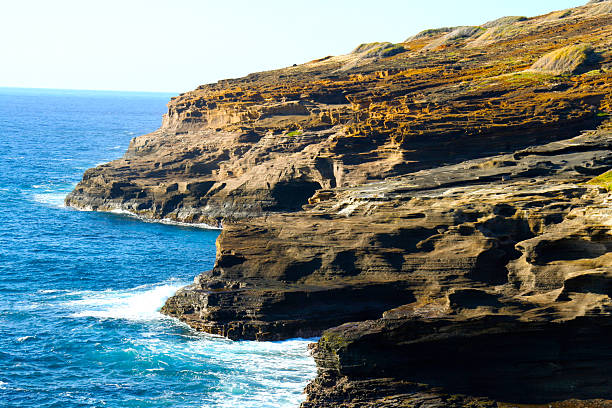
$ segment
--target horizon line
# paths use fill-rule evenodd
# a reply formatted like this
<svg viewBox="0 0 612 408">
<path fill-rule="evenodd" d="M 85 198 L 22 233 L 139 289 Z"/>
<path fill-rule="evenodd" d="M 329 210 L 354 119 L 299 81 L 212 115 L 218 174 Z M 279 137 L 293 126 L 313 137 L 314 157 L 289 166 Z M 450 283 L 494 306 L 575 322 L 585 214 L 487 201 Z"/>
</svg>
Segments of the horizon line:
<svg viewBox="0 0 612 408">
<path fill-rule="evenodd" d="M 157 94 L 178 95 L 187 91 L 152 91 L 130 90 L 108 89 L 100 89 L 78 88 L 67 88 L 45 87 L 34 87 L 14 86 L 10 86 L 0 85 L 0 89 L 30 90 L 55 91 L 61 91 L 84 92 L 98 92 L 121 93 L 144 93 Z"/>
</svg>

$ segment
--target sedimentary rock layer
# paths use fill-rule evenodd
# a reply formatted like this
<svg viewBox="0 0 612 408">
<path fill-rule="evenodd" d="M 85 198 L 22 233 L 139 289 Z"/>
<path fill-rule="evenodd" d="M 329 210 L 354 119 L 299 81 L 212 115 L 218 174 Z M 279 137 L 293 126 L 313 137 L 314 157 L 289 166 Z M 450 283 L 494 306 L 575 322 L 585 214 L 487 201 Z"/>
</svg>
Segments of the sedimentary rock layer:
<svg viewBox="0 0 612 408">
<path fill-rule="evenodd" d="M 612 382 L 609 372 L 612 294 L 612 212 L 607 184 L 588 181 L 612 169 L 612 1 L 594 1 L 585 6 L 533 18 L 507 17 L 478 26 L 427 30 L 399 44 L 376 43 L 360 45 L 349 55 L 325 58 L 296 66 L 203 86 L 172 99 L 160 130 L 133 140 L 124 158 L 89 170 L 65 202 L 72 206 L 97 210 L 121 209 L 149 217 L 223 225 L 214 266 L 168 300 L 162 311 L 198 329 L 236 339 L 272 340 L 323 335 L 312 351 L 319 367 L 319 377 L 309 386 L 305 407 L 424 407 L 513 406 L 522 403 L 554 403 L 556 407 L 610 406 Z"/>
<path fill-rule="evenodd" d="M 575 136 L 581 129 L 594 128 L 611 109 L 611 16 L 604 1 L 558 15 L 553 14 L 530 19 L 501 19 L 483 26 L 453 30 L 453 36 L 433 30 L 397 46 L 381 43 L 362 45 L 349 55 L 325 58 L 305 64 L 203 86 L 172 99 L 160 130 L 134 139 L 123 158 L 87 171 L 79 184 L 66 200 L 70 206 L 98 210 L 122 209 L 149 217 L 211 224 L 280 212 L 298 211 L 318 189 L 354 186 L 425 169 Z M 564 52 L 576 43 L 582 44 L 575 53 Z M 560 66 L 565 74 L 582 73 L 578 75 L 554 75 Z"/>
</svg>

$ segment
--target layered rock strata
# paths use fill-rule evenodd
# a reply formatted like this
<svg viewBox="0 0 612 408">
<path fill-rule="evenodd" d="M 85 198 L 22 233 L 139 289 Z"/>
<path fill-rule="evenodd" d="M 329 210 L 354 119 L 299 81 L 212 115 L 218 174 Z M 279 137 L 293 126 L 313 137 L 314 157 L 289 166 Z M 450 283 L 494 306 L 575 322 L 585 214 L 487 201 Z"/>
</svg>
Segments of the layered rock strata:
<svg viewBox="0 0 612 408">
<path fill-rule="evenodd" d="M 424 169 L 503 152 L 509 152 L 532 145 L 575 136 L 579 130 L 595 127 L 612 108 L 609 51 L 612 46 L 610 24 L 612 17 L 602 2 L 569 11 L 561 17 L 553 14 L 529 19 L 502 19 L 455 35 L 433 30 L 397 46 L 382 42 L 360 46 L 352 54 L 325 58 L 302 65 L 202 86 L 172 99 L 160 130 L 134 139 L 123 158 L 87 171 L 79 184 L 65 201 L 71 206 L 102 211 L 119 209 L 150 217 L 212 224 L 281 212 L 298 211 L 317 190 L 359 185 Z M 577 43 L 585 45 L 577 53 L 556 52 Z M 541 67 L 564 68 L 562 76 Z"/>
<path fill-rule="evenodd" d="M 102 210 L 122 209 L 148 217 L 222 225 L 215 265 L 169 299 L 161 310 L 200 330 L 237 339 L 274 340 L 323 335 L 312 351 L 320 373 L 310 386 L 304 407 L 420 407 L 515 406 L 529 403 L 573 407 L 610 405 L 612 349 L 607 340 L 611 334 L 612 282 L 612 209 L 608 189 L 588 181 L 612 168 L 612 1 L 597 1 L 578 8 L 532 18 L 509 17 L 478 26 L 428 30 L 400 44 L 381 43 L 363 44 L 350 54 L 204 86 L 172 99 L 160 130 L 133 140 L 124 158 L 89 170 L 65 202 L 74 207 Z"/>
</svg>

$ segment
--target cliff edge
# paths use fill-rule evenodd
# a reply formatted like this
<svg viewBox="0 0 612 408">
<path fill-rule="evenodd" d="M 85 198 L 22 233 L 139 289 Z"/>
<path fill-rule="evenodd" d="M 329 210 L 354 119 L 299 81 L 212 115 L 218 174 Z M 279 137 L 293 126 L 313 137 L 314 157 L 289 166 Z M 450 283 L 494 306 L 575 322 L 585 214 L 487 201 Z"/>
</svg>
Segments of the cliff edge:
<svg viewBox="0 0 612 408">
<path fill-rule="evenodd" d="M 507 17 L 478 26 L 428 30 L 399 43 L 364 43 L 349 54 L 209 84 L 171 99 L 160 130 L 134 139 L 123 158 L 89 170 L 65 202 L 70 206 L 101 211 L 121 209 L 146 217 L 222 225 L 215 265 L 169 299 L 162 310 L 195 328 L 235 339 L 276 340 L 299 336 L 322 336 L 312 350 L 320 372 L 307 389 L 308 397 L 302 407 L 436 407 L 546 405 L 561 407 L 612 406 L 612 348 L 608 340 L 612 330 L 612 209 L 610 202 L 612 155 L 612 1 L 606 0 L 537 17 Z"/>
</svg>

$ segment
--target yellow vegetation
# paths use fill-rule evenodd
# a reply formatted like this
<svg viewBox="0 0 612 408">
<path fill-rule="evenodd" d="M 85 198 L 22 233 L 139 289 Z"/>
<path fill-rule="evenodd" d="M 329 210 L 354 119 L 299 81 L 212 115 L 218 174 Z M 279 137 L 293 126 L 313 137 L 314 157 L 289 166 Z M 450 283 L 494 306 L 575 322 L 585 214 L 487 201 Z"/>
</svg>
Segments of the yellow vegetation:
<svg viewBox="0 0 612 408">
<path fill-rule="evenodd" d="M 576 72 L 589 58 L 593 52 L 592 45 L 584 43 L 582 44 L 572 45 L 561 48 L 551 52 L 543 56 L 530 67 L 531 71 L 546 72 L 559 75 L 572 74 Z"/>
</svg>

